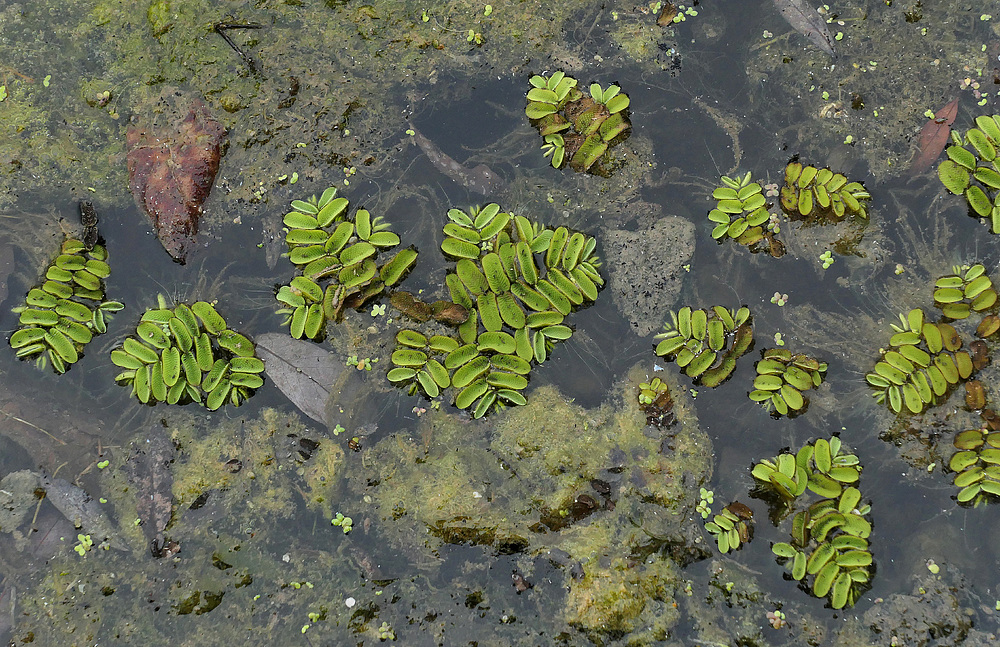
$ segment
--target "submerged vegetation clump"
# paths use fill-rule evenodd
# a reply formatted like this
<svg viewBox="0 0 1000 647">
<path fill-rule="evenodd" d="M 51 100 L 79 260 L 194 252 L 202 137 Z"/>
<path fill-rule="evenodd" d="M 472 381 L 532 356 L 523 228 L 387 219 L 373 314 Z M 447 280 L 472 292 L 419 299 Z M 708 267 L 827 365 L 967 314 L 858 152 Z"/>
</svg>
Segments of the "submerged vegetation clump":
<svg viewBox="0 0 1000 647">
<path fill-rule="evenodd" d="M 869 586 L 874 567 L 868 541 L 872 528 L 869 518 L 870 505 L 863 504 L 860 490 L 853 485 L 859 481 L 861 466 L 857 456 L 844 452 L 839 437 L 830 437 L 804 446 L 795 454 L 784 452 L 770 460 L 763 460 L 753 466 L 752 474 L 763 490 L 775 493 L 785 511 L 796 510 L 792 519 L 791 542 L 774 543 L 771 550 L 790 571 L 791 577 L 800 583 L 800 587 L 818 597 L 827 597 L 835 610 L 851 606 Z M 802 498 L 808 489 L 821 499 L 807 504 Z"/>
<path fill-rule="evenodd" d="M 400 281 L 416 260 L 417 252 L 411 248 L 402 249 L 380 267 L 375 264 L 380 253 L 399 244 L 400 239 L 380 217 L 374 217 L 365 209 L 357 209 L 352 220 L 348 216 L 349 200 L 336 196 L 336 188 L 330 187 L 320 196 L 291 202 L 292 210 L 284 216 L 283 222 L 287 229 L 288 258 L 301 273 L 279 289 L 275 297 L 283 306 L 277 313 L 287 315 L 284 322 L 293 337 L 320 340 L 325 336 L 327 320 L 340 321 L 344 307 L 358 308 Z"/>
<path fill-rule="evenodd" d="M 946 149 L 947 158 L 938 166 L 938 176 L 944 185 L 952 194 L 965 196 L 973 216 L 989 219 L 992 233 L 1000 233 L 1000 164 L 997 159 L 1000 142 L 1000 115 L 987 116 L 981 115 L 975 119 L 976 126 L 969 129 L 963 136 L 955 130 L 951 130 L 952 145 Z"/>
<path fill-rule="evenodd" d="M 388 380 L 434 399 L 449 386 L 456 388 L 455 405 L 461 409 L 471 408 L 476 418 L 506 404 L 523 405 L 526 401 L 521 391 L 527 386 L 531 365 L 545 362 L 555 343 L 568 339 L 573 331 L 563 321 L 576 308 L 594 302 L 604 281 L 599 272 L 600 260 L 595 254 L 596 239 L 563 227 L 552 229 L 502 211 L 497 203 L 466 211 L 449 209 L 441 250 L 456 261 L 454 270 L 445 277 L 452 303 L 468 313 L 458 324 L 457 336 L 429 334 L 407 329 L 399 331 Z"/>
<path fill-rule="evenodd" d="M 757 375 L 753 382 L 754 390 L 749 393 L 749 398 L 769 411 L 773 410 L 773 416 L 796 415 L 805 411 L 808 406 L 808 398 L 803 396 L 803 392 L 820 386 L 827 368 L 827 364 L 816 359 L 800 353 L 793 355 L 790 350 L 774 348 L 762 350 L 762 358 L 755 366 Z"/>
<path fill-rule="evenodd" d="M 746 306 L 731 310 L 721 306 L 714 306 L 711 310 L 696 309 L 686 306 L 671 314 L 672 324 L 664 324 L 664 331 L 655 337 L 661 340 L 654 351 L 657 355 L 673 361 L 693 380 L 707 387 L 716 387 L 728 378 L 735 368 L 737 359 L 749 351 L 753 344 L 752 312 Z"/>
<path fill-rule="evenodd" d="M 610 173 L 601 162 L 608 151 L 626 138 L 631 128 L 627 109 L 631 100 L 615 84 L 604 88 L 598 83 L 591 84 L 588 94 L 577 88 L 578 80 L 558 70 L 550 76 L 535 75 L 528 80 L 533 87 L 527 93 L 528 103 L 525 112 L 544 140 L 542 148 L 544 155 L 551 158 L 553 168 L 561 168 L 566 164 L 578 172 L 589 172 L 605 176 Z"/>
<path fill-rule="evenodd" d="M 194 401 L 203 404 L 208 410 L 216 410 L 228 401 L 237 407 L 263 384 L 264 363 L 256 356 L 254 343 L 243 335 L 228 328 L 224 319 L 209 302 L 203 301 L 168 308 L 161 295 L 158 308 L 149 309 L 142 315 L 134 336 L 126 337 L 122 345 L 111 351 L 112 362 L 123 369 L 114 379 L 118 383 L 132 388 L 132 394 L 143 403 L 152 404 L 163 402 L 174 404 Z"/>
<path fill-rule="evenodd" d="M 24 304 L 13 309 L 19 316 L 19 326 L 8 341 L 20 359 L 34 358 L 40 367 L 50 364 L 56 373 L 63 373 L 81 358 L 84 346 L 90 342 L 95 334 L 106 333 L 106 318 L 125 307 L 119 302 L 106 300 L 104 281 L 111 273 L 107 263 L 108 253 L 104 246 L 95 244 L 88 247 L 84 242 L 71 238 L 63 242 L 59 254 L 46 269 L 43 282 L 27 292 Z"/>
</svg>

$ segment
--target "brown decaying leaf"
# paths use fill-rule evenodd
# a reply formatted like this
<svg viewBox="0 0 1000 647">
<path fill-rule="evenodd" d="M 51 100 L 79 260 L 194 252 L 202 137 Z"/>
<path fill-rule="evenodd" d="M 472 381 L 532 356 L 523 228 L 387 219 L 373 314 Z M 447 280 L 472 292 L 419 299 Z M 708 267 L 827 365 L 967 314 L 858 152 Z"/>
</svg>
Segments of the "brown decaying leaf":
<svg viewBox="0 0 1000 647">
<path fill-rule="evenodd" d="M 345 367 L 343 361 L 312 342 L 293 339 L 288 334 L 268 333 L 256 337 L 258 355 L 264 361 L 267 374 L 278 389 L 304 413 L 317 422 L 327 424 L 325 408 L 332 387 Z"/>
<path fill-rule="evenodd" d="M 794 29 L 808 38 L 812 43 L 831 56 L 837 56 L 833 47 L 833 38 L 822 16 L 816 11 L 816 7 L 810 6 L 803 0 L 773 0 L 776 7 L 784 18 Z"/>
<path fill-rule="evenodd" d="M 918 139 L 917 154 L 910 166 L 909 173 L 911 177 L 921 174 L 929 170 L 949 142 L 951 126 L 956 119 L 958 107 L 958 99 L 956 98 L 937 111 L 934 118 L 928 120 L 921 129 Z"/>
<path fill-rule="evenodd" d="M 129 187 L 138 205 L 149 217 L 161 243 L 174 260 L 184 263 L 197 233 L 202 204 L 208 196 L 219 166 L 220 146 L 225 135 L 225 127 L 213 118 L 204 104 L 195 98 L 184 117 L 157 129 L 132 124 L 126 133 Z"/>
<path fill-rule="evenodd" d="M 136 510 L 154 557 L 163 557 L 164 536 L 163 532 L 170 520 L 172 512 L 172 476 L 170 466 L 174 459 L 175 448 L 159 424 L 154 424 L 146 436 L 137 444 L 133 444 L 131 452 L 125 463 L 125 470 L 128 479 L 135 489 L 136 499 Z"/>
</svg>

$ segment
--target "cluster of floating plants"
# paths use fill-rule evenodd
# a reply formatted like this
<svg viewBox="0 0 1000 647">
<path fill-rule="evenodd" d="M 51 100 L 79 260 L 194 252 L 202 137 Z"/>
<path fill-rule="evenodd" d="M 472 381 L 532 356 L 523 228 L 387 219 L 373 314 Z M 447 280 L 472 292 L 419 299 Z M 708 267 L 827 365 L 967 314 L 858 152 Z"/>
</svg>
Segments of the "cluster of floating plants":
<svg viewBox="0 0 1000 647">
<path fill-rule="evenodd" d="M 773 409 L 773 415 L 796 415 L 804 411 L 808 404 L 808 399 L 803 396 L 803 392 L 820 386 L 828 364 L 803 354 L 793 354 L 787 349 L 765 349 L 755 367 L 757 374 L 753 384 L 754 390 L 749 393 L 750 399 L 761 404 L 767 411 Z"/>
<path fill-rule="evenodd" d="M 600 162 L 610 148 L 623 141 L 631 127 L 627 111 L 629 99 L 616 84 L 603 88 L 597 83 L 591 84 L 588 95 L 578 89 L 576 79 L 558 71 L 549 76 L 535 75 L 528 80 L 533 87 L 528 91 L 526 114 L 544 139 L 543 152 L 554 168 L 561 168 L 567 163 L 575 170 L 607 175 L 607 171 Z"/>
<path fill-rule="evenodd" d="M 642 411 L 647 415 L 647 424 L 659 427 L 670 426 L 676 419 L 673 410 L 673 401 L 667 384 L 657 377 L 648 382 L 639 384 L 638 402 Z"/>
<path fill-rule="evenodd" d="M 726 506 L 720 513 L 715 515 L 713 519 L 705 524 L 705 528 L 716 540 L 719 551 L 724 554 L 739 549 L 742 545 L 751 541 L 753 529 L 752 522 L 753 512 L 748 506 L 736 501 Z"/>
<path fill-rule="evenodd" d="M 284 216 L 289 259 L 301 273 L 279 289 L 275 297 L 284 306 L 277 313 L 287 315 L 284 324 L 289 325 L 292 337 L 320 340 L 324 337 L 327 320 L 340 321 L 344 307 L 361 307 L 369 300 L 400 281 L 416 260 L 417 252 L 411 248 L 402 249 L 380 267 L 375 262 L 381 252 L 399 244 L 399 238 L 380 217 L 373 217 L 366 209 L 357 209 L 352 220 L 348 218 L 348 199 L 336 196 L 336 188 L 330 187 L 320 196 L 291 202 L 292 210 Z"/>
<path fill-rule="evenodd" d="M 1000 497 L 1000 432 L 983 429 L 973 429 L 959 432 L 952 442 L 958 451 L 950 458 L 949 467 L 955 473 L 954 484 L 961 489 L 956 497 L 959 503 L 977 506 L 984 502 L 987 496 Z"/>
<path fill-rule="evenodd" d="M 1000 115 L 976 117 L 976 126 L 969 129 L 963 137 L 956 130 L 951 131 L 953 144 L 946 149 L 947 158 L 938 167 L 939 178 L 949 191 L 957 195 L 964 195 L 972 211 L 976 216 L 990 219 L 992 233 L 1000 233 L 1000 166 L 997 159 L 1000 143 Z"/>
<path fill-rule="evenodd" d="M 934 296 L 935 306 L 941 309 L 944 316 L 954 320 L 966 319 L 972 312 L 981 312 L 992 308 L 997 302 L 997 293 L 983 265 L 977 264 L 966 269 L 957 266 L 953 267 L 953 274 L 943 276 L 935 282 Z"/>
<path fill-rule="evenodd" d="M 753 343 L 753 333 L 751 311 L 746 306 L 731 310 L 715 305 L 711 310 L 686 307 L 671 313 L 672 324 L 664 324 L 664 331 L 655 337 L 660 340 L 655 349 L 657 355 L 674 361 L 689 377 L 707 387 L 716 387 L 730 376 L 735 368 L 737 359 L 748 351 Z"/>
<path fill-rule="evenodd" d="M 460 409 L 470 408 L 477 419 L 493 408 L 506 404 L 522 405 L 532 363 L 544 363 L 554 343 L 568 339 L 573 331 L 563 322 L 573 309 L 594 301 L 603 282 L 599 272 L 595 238 L 560 227 L 553 229 L 534 224 L 526 218 L 502 212 L 495 202 L 467 213 L 458 209 L 449 209 L 441 250 L 456 260 L 455 269 L 445 278 L 452 302 L 468 311 L 468 318 L 458 326 L 457 337 L 427 334 L 406 328 L 397 334 L 398 345 L 391 357 L 394 366 L 387 375 L 390 381 L 432 398 L 450 386 L 456 389 L 455 404 Z M 536 260 L 536 254 L 543 258 L 540 267 Z"/>
<path fill-rule="evenodd" d="M 861 504 L 862 494 L 853 484 L 858 483 L 861 467 L 856 455 L 843 452 L 839 437 L 820 439 L 801 448 L 796 454 L 782 453 L 771 460 L 763 460 L 753 466 L 752 474 L 764 489 L 775 492 L 789 509 L 794 508 L 807 489 L 822 498 L 796 511 L 792 519 L 792 541 L 773 544 L 772 551 L 804 589 L 819 597 L 828 597 L 832 607 L 838 609 L 852 605 L 868 586 L 872 576 L 873 560 L 867 541 L 872 529 L 869 519 L 870 506 Z"/>
<path fill-rule="evenodd" d="M 876 363 L 873 371 L 866 375 L 867 383 L 877 390 L 875 396 L 879 403 L 886 402 L 893 412 L 900 413 L 905 409 L 911 413 L 920 413 L 928 406 L 941 402 L 952 388 L 961 381 L 969 378 L 975 369 L 972 356 L 968 352 L 959 350 L 964 342 L 951 324 L 927 322 L 921 309 L 914 309 L 906 314 L 899 314 L 900 324 L 891 324 L 895 332 L 890 339 L 889 348 Z"/>
<path fill-rule="evenodd" d="M 794 160 L 785 167 L 785 183 L 780 192 L 780 202 L 784 211 L 793 219 L 803 219 L 816 224 L 826 224 L 843 220 L 847 215 L 866 220 L 868 216 L 867 203 L 871 196 L 860 182 L 850 181 L 843 174 L 835 173 L 829 169 L 803 165 Z"/>
<path fill-rule="evenodd" d="M 216 410 L 228 401 L 237 407 L 263 384 L 264 363 L 255 356 L 255 344 L 245 336 L 228 328 L 225 320 L 209 302 L 199 301 L 190 305 L 180 304 L 170 309 L 161 295 L 158 308 L 148 310 L 142 315 L 134 336 L 126 337 L 122 345 L 111 351 L 112 362 L 124 370 L 115 377 L 116 383 L 132 386 L 132 393 L 143 403 L 165 402 L 172 404 L 194 401 L 201 403 L 209 410 Z"/>
<path fill-rule="evenodd" d="M 769 210 L 770 206 L 765 197 L 759 183 L 751 181 L 751 173 L 747 172 L 744 176 L 735 179 L 722 175 L 721 180 L 724 186 L 714 189 L 712 196 L 717 202 L 716 207 L 709 212 L 708 218 L 715 225 L 711 235 L 716 240 L 732 239 L 754 251 L 758 251 L 758 243 L 767 238 L 772 255 L 779 256 L 784 252 L 777 253 L 777 249 L 781 245 L 775 240 Z"/>
<path fill-rule="evenodd" d="M 36 358 L 40 366 L 50 363 L 55 372 L 62 373 L 79 360 L 84 347 L 97 334 L 106 333 L 106 318 L 125 307 L 120 302 L 106 301 L 103 280 L 110 275 L 106 248 L 96 244 L 88 248 L 85 243 L 75 239 L 67 239 L 63 243 L 59 254 L 47 268 L 42 283 L 28 292 L 23 305 L 13 309 L 19 316 L 19 327 L 11 336 L 9 342 L 19 359 Z"/>
</svg>

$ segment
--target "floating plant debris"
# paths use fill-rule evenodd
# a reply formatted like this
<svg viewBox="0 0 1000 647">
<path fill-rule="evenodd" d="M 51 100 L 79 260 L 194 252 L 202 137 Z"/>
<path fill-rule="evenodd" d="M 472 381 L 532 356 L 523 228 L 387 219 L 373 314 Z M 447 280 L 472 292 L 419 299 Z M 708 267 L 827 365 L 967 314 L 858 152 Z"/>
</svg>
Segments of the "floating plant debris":
<svg viewBox="0 0 1000 647">
<path fill-rule="evenodd" d="M 828 364 L 803 354 L 792 355 L 790 350 L 774 348 L 762 350 L 762 358 L 755 366 L 757 376 L 754 381 L 754 390 L 749 393 L 750 399 L 761 404 L 767 411 L 773 409 L 774 416 L 802 413 L 808 405 L 808 398 L 803 396 L 803 392 L 820 386 Z"/>
<path fill-rule="evenodd" d="M 730 376 L 735 368 L 736 360 L 750 350 L 753 343 L 752 319 L 750 309 L 744 306 L 733 311 L 721 306 L 714 306 L 711 310 L 686 307 L 671 313 L 672 324 L 665 324 L 663 333 L 657 334 L 656 339 L 662 339 L 655 348 L 656 355 L 672 360 L 692 379 L 707 387 L 716 387 Z"/>
<path fill-rule="evenodd" d="M 862 183 L 848 180 L 843 174 L 835 173 L 829 169 L 803 165 L 794 161 L 785 166 L 785 184 L 780 191 L 780 200 L 782 208 L 791 218 L 805 220 L 811 224 L 827 224 L 839 222 L 849 215 L 867 221 L 867 203 L 870 199 L 870 195 Z"/>
<path fill-rule="evenodd" d="M 773 256 L 778 257 L 784 254 L 784 246 L 775 238 L 769 210 L 771 204 L 767 202 L 760 184 L 751 180 L 751 173 L 748 172 L 740 178 L 720 177 L 724 186 L 714 189 L 712 196 L 717 202 L 717 206 L 709 212 L 708 218 L 715 225 L 712 231 L 712 237 L 720 242 L 725 239 L 732 239 L 756 252 L 766 248 Z M 760 244 L 766 239 L 767 247 Z"/>
<path fill-rule="evenodd" d="M 997 160 L 997 148 L 1000 144 L 1000 115 L 976 117 L 976 127 L 969 128 L 964 137 L 954 130 L 950 131 L 953 144 L 946 149 L 947 158 L 938 167 L 938 175 L 945 187 L 953 194 L 965 196 L 972 213 L 979 217 L 990 219 L 992 233 L 1000 233 L 1000 167 Z"/>
<path fill-rule="evenodd" d="M 325 336 L 327 320 L 340 321 L 344 307 L 361 307 L 368 301 L 399 282 L 414 264 L 418 253 L 412 248 L 404 248 L 379 267 L 375 263 L 382 252 L 399 244 L 400 239 L 380 217 L 373 217 L 366 209 L 357 209 L 352 220 L 347 217 L 349 200 L 336 197 L 336 188 L 330 187 L 320 196 L 291 202 L 292 211 L 286 214 L 283 221 L 287 229 L 288 258 L 301 273 L 279 289 L 275 297 L 284 307 L 277 312 L 288 316 L 283 324 L 289 325 L 290 334 L 297 339 L 305 337 L 319 341 Z"/>
<path fill-rule="evenodd" d="M 447 387 L 456 388 L 455 405 L 461 409 L 471 409 L 476 419 L 505 404 L 522 405 L 531 365 L 545 362 L 555 343 L 569 339 L 573 330 L 563 322 L 574 309 L 595 300 L 604 281 L 600 275 L 595 238 L 560 227 L 551 230 L 523 217 L 501 212 L 498 204 L 492 203 L 469 211 L 449 209 L 441 250 L 456 261 L 454 270 L 445 277 L 453 305 L 464 309 L 469 315 L 458 326 L 457 336 L 424 333 L 409 329 L 400 330 L 396 338 L 398 344 L 391 357 L 394 367 L 386 375 L 391 382 L 434 399 Z"/>
<path fill-rule="evenodd" d="M 609 150 L 627 137 L 631 127 L 627 110 L 630 100 L 617 84 L 603 88 L 597 83 L 591 84 L 588 95 L 577 88 L 577 80 L 558 70 L 550 76 L 535 75 L 528 80 L 533 87 L 528 91 L 526 113 L 544 140 L 543 154 L 551 159 L 552 167 L 561 168 L 567 163 L 576 171 L 585 171 L 602 175 L 609 174 L 601 162 Z"/>
<path fill-rule="evenodd" d="M 668 426 L 677 420 L 673 411 L 673 400 L 670 394 L 668 385 L 657 377 L 648 382 L 640 383 L 639 388 L 638 401 L 641 409 L 647 416 L 647 424 L 662 427 Z"/>
<path fill-rule="evenodd" d="M 940 403 L 954 386 L 971 375 L 975 371 L 972 358 L 967 351 L 960 351 L 962 339 L 950 324 L 927 322 L 921 309 L 914 309 L 906 314 L 899 314 L 901 325 L 891 324 L 895 332 L 890 339 L 889 348 L 876 363 L 874 371 L 866 375 L 867 383 L 877 390 L 875 396 L 878 403 L 887 402 L 892 412 L 902 413 L 904 408 L 911 413 L 921 413 L 927 406 Z"/>
<path fill-rule="evenodd" d="M 784 452 L 770 460 L 763 460 L 753 466 L 752 473 L 763 489 L 775 492 L 789 509 L 799 508 L 792 518 L 791 542 L 773 543 L 772 551 L 803 589 L 818 597 L 827 597 L 835 610 L 851 606 L 869 585 L 872 576 L 873 560 L 868 541 L 872 528 L 869 518 L 870 505 L 863 504 L 860 490 L 853 485 L 859 481 L 861 466 L 857 456 L 843 452 L 839 437 L 830 437 L 804 446 L 795 454 Z M 822 498 L 805 507 L 800 498 L 808 490 Z"/>
<path fill-rule="evenodd" d="M 739 502 L 732 502 L 719 513 L 714 516 L 713 520 L 706 523 L 705 528 L 716 540 L 719 551 L 724 554 L 731 551 L 736 551 L 752 539 L 752 510 L 747 506 Z"/>
<path fill-rule="evenodd" d="M 56 373 L 63 373 L 80 358 L 85 345 L 91 341 L 94 335 L 106 333 L 106 319 L 124 307 L 120 302 L 106 300 L 103 280 L 110 275 L 107 250 L 101 245 L 94 244 L 89 250 L 83 241 L 70 238 L 64 241 L 59 254 L 46 269 L 43 283 L 29 290 L 24 305 L 12 309 L 19 314 L 19 326 L 8 341 L 20 359 L 35 358 L 41 367 L 50 363 Z"/>
<path fill-rule="evenodd" d="M 110 351 L 112 362 L 124 370 L 116 376 L 115 382 L 132 387 L 132 394 L 144 403 L 166 402 L 170 404 L 198 402 L 210 410 L 216 410 L 228 401 L 237 407 L 263 384 L 264 363 L 256 356 L 254 343 L 243 335 L 228 328 L 224 319 L 209 302 L 203 301 L 168 308 L 161 294 L 158 308 L 149 309 L 142 315 L 134 336 L 126 337 L 122 345 Z"/>
<path fill-rule="evenodd" d="M 941 309 L 944 316 L 956 320 L 966 319 L 972 312 L 981 312 L 993 307 L 997 302 L 997 293 L 983 265 L 977 264 L 970 267 L 963 268 L 958 266 L 953 267 L 953 274 L 943 276 L 935 282 L 934 296 L 935 306 Z"/>
<path fill-rule="evenodd" d="M 953 443 L 958 451 L 950 458 L 949 467 L 955 473 L 954 484 L 961 489 L 957 496 L 957 501 L 962 504 L 969 504 L 977 507 L 987 500 L 987 496 L 1000 497 L 1000 432 L 981 429 L 961 431 L 955 437 Z"/>
</svg>

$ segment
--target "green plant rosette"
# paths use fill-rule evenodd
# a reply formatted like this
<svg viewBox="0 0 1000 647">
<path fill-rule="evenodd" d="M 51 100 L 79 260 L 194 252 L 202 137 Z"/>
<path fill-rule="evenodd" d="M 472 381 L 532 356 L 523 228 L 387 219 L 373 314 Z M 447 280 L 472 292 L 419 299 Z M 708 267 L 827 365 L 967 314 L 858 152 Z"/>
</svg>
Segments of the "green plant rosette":
<svg viewBox="0 0 1000 647">
<path fill-rule="evenodd" d="M 434 399 L 449 387 L 455 389 L 454 404 L 461 409 L 469 409 L 476 419 L 506 405 L 523 405 L 531 367 L 546 361 L 556 343 L 567 340 L 573 333 L 565 320 L 574 310 L 595 301 L 604 282 L 600 274 L 595 238 L 561 227 L 553 229 L 501 211 L 496 202 L 468 211 L 449 209 L 441 250 L 456 263 L 445 279 L 452 302 L 468 310 L 469 316 L 454 335 L 434 334 L 428 330 L 403 329 L 397 335 L 397 346 L 391 357 L 393 367 L 386 376 L 393 383 Z"/>
<path fill-rule="evenodd" d="M 225 320 L 210 302 L 200 301 L 168 308 L 161 295 L 159 307 L 147 310 L 142 316 L 133 335 L 125 338 L 122 344 L 111 351 L 111 361 L 123 370 L 114 378 L 118 384 L 131 387 L 132 395 L 145 404 L 163 403 L 182 404 L 194 401 L 204 405 L 208 410 L 215 410 L 228 402 L 237 407 L 263 384 L 264 363 L 256 356 L 254 343 L 247 337 L 228 328 Z"/>
<path fill-rule="evenodd" d="M 715 539 L 718 550 L 724 554 L 738 550 L 752 539 L 752 529 L 751 516 L 746 515 L 749 510 L 745 505 L 734 502 L 727 506 L 718 514 L 714 515 L 713 519 L 705 524 L 705 528 Z"/>
<path fill-rule="evenodd" d="M 970 215 L 989 220 L 992 233 L 1000 233 L 1000 161 L 998 161 L 997 148 L 1000 144 L 1000 115 L 986 116 L 976 117 L 976 125 L 961 135 L 956 130 L 951 130 L 952 144 L 946 150 L 947 159 L 941 162 L 938 168 L 939 179 L 951 193 L 964 196 L 970 208 Z"/>
<path fill-rule="evenodd" d="M 856 486 L 860 480 L 861 466 L 857 456 L 843 451 L 839 437 L 830 437 L 804 446 L 794 454 L 785 452 L 770 460 L 763 460 L 753 466 L 752 475 L 764 490 L 775 493 L 785 510 L 798 509 L 791 518 L 791 541 L 774 543 L 771 550 L 802 589 L 818 597 L 827 597 L 832 607 L 838 609 L 853 605 L 863 592 L 869 588 L 874 571 L 874 561 L 868 541 L 871 532 L 870 505 L 862 504 L 862 494 Z M 808 503 L 807 491 L 819 498 Z"/>
<path fill-rule="evenodd" d="M 752 315 L 746 306 L 731 310 L 721 306 L 715 306 L 710 309 L 696 309 L 686 306 L 670 314 L 672 322 L 664 325 L 664 331 L 654 337 L 659 340 L 654 352 L 659 356 L 674 362 L 694 381 L 707 387 L 714 388 L 729 378 L 735 368 L 737 359 L 749 351 L 753 344 Z"/>
<path fill-rule="evenodd" d="M 943 402 L 954 387 L 971 376 L 975 369 L 970 354 L 961 349 L 963 341 L 951 324 L 927 321 L 922 309 L 914 309 L 899 316 L 900 323 L 891 325 L 894 332 L 889 341 L 889 346 L 875 364 L 874 370 L 866 375 L 866 381 L 875 391 L 874 396 L 879 403 L 886 403 L 892 412 L 915 414 L 923 412 L 926 408 Z"/>
<path fill-rule="evenodd" d="M 956 434 L 953 443 L 957 451 L 949 459 L 949 469 L 955 473 L 953 483 L 959 490 L 956 496 L 957 503 L 977 507 L 989 500 L 996 501 L 1000 495 L 1000 432 L 983 429 L 971 429 Z"/>
<path fill-rule="evenodd" d="M 733 178 L 722 176 L 723 186 L 715 189 L 712 196 L 717 202 L 716 207 L 709 212 L 708 219 L 714 226 L 711 234 L 714 239 L 720 241 L 731 239 L 749 247 L 765 238 L 770 217 L 769 209 L 770 205 L 763 194 L 760 184 L 752 181 L 751 173 L 747 172 L 743 177 Z"/>
<path fill-rule="evenodd" d="M 526 114 L 543 138 L 542 155 L 549 157 L 553 168 L 561 168 L 567 164 L 576 171 L 608 174 L 601 162 L 606 156 L 609 150 L 626 138 L 631 128 L 627 110 L 630 100 L 618 85 L 612 85 L 604 88 L 598 83 L 591 84 L 588 95 L 577 88 L 577 80 L 558 70 L 550 76 L 534 75 L 529 80 L 531 87 L 527 93 Z"/>
<path fill-rule="evenodd" d="M 961 320 L 968 317 L 974 312 L 979 313 L 993 309 L 997 303 L 997 292 L 983 264 L 976 264 L 970 267 L 953 266 L 953 274 L 943 276 L 936 280 L 933 294 L 936 307 L 940 309 L 945 317 L 955 320 Z"/>
<path fill-rule="evenodd" d="M 28 292 L 23 305 L 12 310 L 19 315 L 18 328 L 11 335 L 9 343 L 20 359 L 35 359 L 40 366 L 50 365 L 55 372 L 61 374 L 80 359 L 84 348 L 94 337 L 107 331 L 106 323 L 113 313 L 120 311 L 124 306 L 120 302 L 106 300 L 104 281 L 110 274 L 107 251 L 102 245 L 94 245 L 89 251 L 83 242 L 70 238 L 63 242 L 60 252 L 47 268 L 42 282 Z"/>
<path fill-rule="evenodd" d="M 286 228 L 287 256 L 300 273 L 276 291 L 276 299 L 283 306 L 277 313 L 284 315 L 291 335 L 296 339 L 307 338 L 319 341 L 324 337 L 328 320 L 339 322 L 345 307 L 359 308 L 402 280 L 416 261 L 417 253 L 412 247 L 399 250 L 396 254 L 379 264 L 389 250 L 399 245 L 400 239 L 380 217 L 373 217 L 366 209 L 358 209 L 350 218 L 348 199 L 336 196 L 337 189 L 331 186 L 320 196 L 291 202 L 292 210 L 284 216 L 283 222 Z"/>
<path fill-rule="evenodd" d="M 803 354 L 792 354 L 790 350 L 774 348 L 762 350 L 762 359 L 755 364 L 756 375 L 753 385 L 755 389 L 748 394 L 751 400 L 759 403 L 774 416 L 797 415 L 805 411 L 808 405 L 808 398 L 803 395 L 806 391 L 820 387 L 828 364 Z"/>
<path fill-rule="evenodd" d="M 824 224 L 838 222 L 849 216 L 863 220 L 868 220 L 867 204 L 871 197 L 862 183 L 850 180 L 842 174 L 836 173 L 827 168 L 818 168 L 793 161 L 786 166 L 784 186 L 780 189 L 780 202 L 783 210 L 794 219 L 806 220 L 811 223 Z"/>
</svg>

